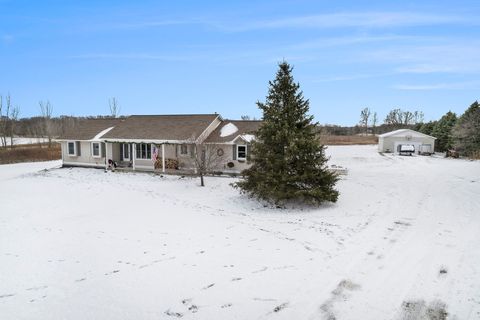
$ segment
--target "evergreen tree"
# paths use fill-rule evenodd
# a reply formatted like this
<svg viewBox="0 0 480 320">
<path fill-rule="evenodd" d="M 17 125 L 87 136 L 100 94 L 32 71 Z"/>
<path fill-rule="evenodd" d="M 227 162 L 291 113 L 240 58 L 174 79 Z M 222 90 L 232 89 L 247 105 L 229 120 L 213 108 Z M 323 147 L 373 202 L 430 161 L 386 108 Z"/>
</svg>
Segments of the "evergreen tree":
<svg viewBox="0 0 480 320">
<path fill-rule="evenodd" d="M 438 121 L 429 121 L 429 122 L 421 124 L 421 125 L 418 129 L 419 132 L 429 135 L 432 135 L 433 130 L 437 122 Z"/>
<path fill-rule="evenodd" d="M 252 166 L 242 172 L 244 179 L 234 185 L 243 192 L 254 197 L 278 204 L 291 200 L 299 200 L 307 203 L 318 204 L 328 201 L 334 202 L 338 199 L 339 192 L 333 188 L 339 177 L 326 169 L 327 158 L 323 146 L 316 135 L 316 127 L 317 123 L 313 122 L 313 116 L 307 114 L 309 110 L 309 101 L 304 99 L 303 94 L 298 83 L 295 83 L 292 74 L 292 67 L 286 62 L 281 62 L 275 80 L 269 82 L 269 92 L 265 103 L 257 102 L 258 107 L 263 111 L 263 123 L 256 133 L 256 139 L 252 145 L 251 155 Z"/>
<path fill-rule="evenodd" d="M 466 156 L 473 157 L 480 157 L 480 105 L 476 100 L 465 112 L 458 120 L 453 130 L 453 135 L 455 147 L 460 153 Z"/>
<path fill-rule="evenodd" d="M 453 148 L 454 143 L 452 133 L 453 128 L 457 120 L 456 114 L 449 111 L 439 120 L 437 121 L 432 130 L 431 135 L 437 138 L 435 142 L 435 147 L 436 151 L 443 152 Z"/>
<path fill-rule="evenodd" d="M 416 131 L 422 132 L 421 130 L 422 128 L 425 124 L 426 123 L 417 123 L 413 126 L 413 130 Z"/>
</svg>

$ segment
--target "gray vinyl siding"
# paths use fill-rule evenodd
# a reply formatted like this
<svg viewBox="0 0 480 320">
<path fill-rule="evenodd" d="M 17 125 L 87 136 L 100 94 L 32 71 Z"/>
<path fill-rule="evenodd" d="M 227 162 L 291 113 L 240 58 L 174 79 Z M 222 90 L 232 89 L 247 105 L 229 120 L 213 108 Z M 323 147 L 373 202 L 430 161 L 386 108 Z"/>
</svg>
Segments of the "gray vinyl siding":
<svg viewBox="0 0 480 320">
<path fill-rule="evenodd" d="M 73 156 L 68 154 L 68 141 L 62 141 L 61 144 L 62 157 L 64 165 L 92 166 L 99 167 L 105 167 L 105 152 L 102 152 L 102 157 L 93 157 L 91 143 L 93 142 L 87 141 L 75 141 L 76 145 L 76 155 Z M 101 147 L 101 150 L 104 151 L 104 147 Z"/>
</svg>

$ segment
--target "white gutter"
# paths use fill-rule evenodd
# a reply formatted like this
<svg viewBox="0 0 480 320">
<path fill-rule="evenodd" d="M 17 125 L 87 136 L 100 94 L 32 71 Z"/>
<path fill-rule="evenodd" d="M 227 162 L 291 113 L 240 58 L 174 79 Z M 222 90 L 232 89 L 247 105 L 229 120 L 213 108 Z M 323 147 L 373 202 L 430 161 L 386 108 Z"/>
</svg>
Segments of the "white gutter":
<svg viewBox="0 0 480 320">
<path fill-rule="evenodd" d="M 105 138 L 107 139 L 102 139 L 103 142 L 108 142 L 113 143 L 117 142 L 132 143 L 145 143 L 164 144 L 184 144 L 193 143 L 189 140 L 171 140 L 151 139 L 133 139 L 113 138 Z"/>
</svg>

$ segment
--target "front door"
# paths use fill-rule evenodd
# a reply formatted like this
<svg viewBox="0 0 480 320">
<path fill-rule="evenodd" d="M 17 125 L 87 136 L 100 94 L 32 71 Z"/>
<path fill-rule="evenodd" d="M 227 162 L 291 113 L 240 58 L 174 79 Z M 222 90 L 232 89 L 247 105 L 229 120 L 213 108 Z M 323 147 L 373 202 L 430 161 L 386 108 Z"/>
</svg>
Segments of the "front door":
<svg viewBox="0 0 480 320">
<path fill-rule="evenodd" d="M 130 156 L 131 152 L 130 144 L 123 143 L 122 146 L 122 151 L 123 159 L 124 161 L 128 161 L 130 160 Z"/>
</svg>

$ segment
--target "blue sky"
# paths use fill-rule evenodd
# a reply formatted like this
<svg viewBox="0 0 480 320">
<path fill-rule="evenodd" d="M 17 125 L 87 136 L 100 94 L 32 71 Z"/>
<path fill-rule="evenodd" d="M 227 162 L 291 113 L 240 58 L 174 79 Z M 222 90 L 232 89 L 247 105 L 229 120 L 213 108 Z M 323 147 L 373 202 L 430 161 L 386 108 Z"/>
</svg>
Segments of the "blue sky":
<svg viewBox="0 0 480 320">
<path fill-rule="evenodd" d="M 108 98 L 117 97 L 123 114 L 203 113 L 219 112 L 226 118 L 238 118 L 242 115 L 261 116 L 254 102 L 265 99 L 269 80 L 274 78 L 278 62 L 284 59 L 294 65 L 294 75 L 310 102 L 311 112 L 320 123 L 351 125 L 358 123 L 360 110 L 366 106 L 377 112 L 382 120 L 387 112 L 395 107 L 424 111 L 426 120 L 438 118 L 449 110 L 462 114 L 470 103 L 479 98 L 480 80 L 480 1 L 472 1 L 249 1 L 44 1 L 0 0 L 0 95 L 11 94 L 13 104 L 20 106 L 20 117 L 32 116 L 39 113 L 38 101 L 49 99 L 53 106 L 55 115 L 89 115 L 108 114 Z"/>
</svg>

